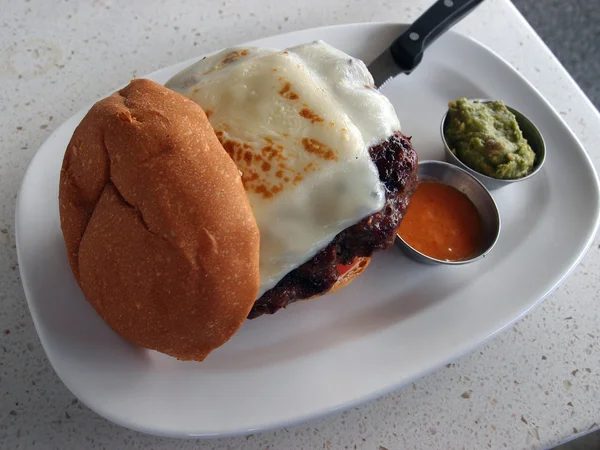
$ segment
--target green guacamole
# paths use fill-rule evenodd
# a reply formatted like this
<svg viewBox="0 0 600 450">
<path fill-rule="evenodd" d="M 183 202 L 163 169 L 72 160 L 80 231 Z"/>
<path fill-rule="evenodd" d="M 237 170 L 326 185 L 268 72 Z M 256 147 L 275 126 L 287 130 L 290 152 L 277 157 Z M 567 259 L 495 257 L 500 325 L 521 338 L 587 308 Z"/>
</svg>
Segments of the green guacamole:
<svg viewBox="0 0 600 450">
<path fill-rule="evenodd" d="M 485 175 L 499 179 L 512 179 L 521 178 L 531 173 L 536 155 L 523 136 L 515 117 L 506 107 L 502 101 L 495 101 L 484 103 L 469 101 L 464 97 L 449 103 L 449 108 L 444 132 L 447 144 L 455 155 L 464 163 L 473 169 Z"/>
</svg>

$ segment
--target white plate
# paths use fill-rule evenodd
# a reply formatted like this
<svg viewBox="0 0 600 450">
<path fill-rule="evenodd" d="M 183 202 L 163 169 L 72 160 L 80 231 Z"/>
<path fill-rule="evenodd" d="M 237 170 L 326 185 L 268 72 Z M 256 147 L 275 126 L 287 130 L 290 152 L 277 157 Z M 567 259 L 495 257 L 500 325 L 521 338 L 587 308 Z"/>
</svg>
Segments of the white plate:
<svg viewBox="0 0 600 450">
<path fill-rule="evenodd" d="M 57 129 L 36 154 L 24 178 L 16 212 L 18 253 L 23 284 L 35 326 L 52 365 L 67 387 L 94 411 L 119 424 L 148 433 L 172 436 L 225 436 L 287 426 L 347 408 L 385 394 L 466 353 L 528 311 L 562 281 L 590 245 L 598 223 L 599 194 L 597 177 L 587 154 L 561 118 L 527 81 L 490 50 L 467 38 L 451 32 L 439 39 L 428 51 L 416 72 L 396 79 L 383 89 L 396 107 L 405 133 L 410 134 L 421 159 L 443 159 L 443 149 L 438 130 L 447 102 L 458 97 L 499 98 L 529 116 L 540 128 L 548 145 L 546 167 L 532 179 L 494 192 L 503 220 L 503 232 L 495 249 L 482 261 L 461 267 L 425 266 L 407 260 L 396 247 L 376 256 L 366 273 L 345 290 L 318 300 L 293 304 L 286 311 L 247 322 L 233 339 L 202 363 L 183 362 L 132 346 L 113 333 L 86 302 L 70 272 L 59 225 L 57 192 L 60 164 L 69 138 L 86 111 L 78 113 Z M 261 40 L 251 44 L 282 48 L 318 38 L 368 62 L 401 32 L 400 24 L 355 24 L 301 31 Z M 162 83 L 190 61 L 148 75 Z"/>
</svg>

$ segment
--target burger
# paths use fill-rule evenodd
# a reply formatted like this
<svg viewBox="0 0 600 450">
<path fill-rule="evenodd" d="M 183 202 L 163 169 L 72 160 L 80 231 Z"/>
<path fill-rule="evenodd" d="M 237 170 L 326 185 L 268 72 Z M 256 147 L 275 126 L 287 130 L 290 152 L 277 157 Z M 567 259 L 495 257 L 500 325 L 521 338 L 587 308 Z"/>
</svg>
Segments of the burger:
<svg viewBox="0 0 600 450">
<path fill-rule="evenodd" d="M 64 156 L 59 193 L 61 224 L 71 267 L 84 295 L 110 327 L 132 343 L 186 360 L 201 360 L 232 337 L 246 319 L 274 313 L 295 301 L 317 297 L 345 286 L 367 267 L 374 252 L 390 247 L 417 183 L 417 157 L 409 138 L 402 134 L 397 116 L 389 100 L 375 89 L 372 77 L 363 62 L 319 41 L 283 50 L 256 48 L 229 49 L 204 59 L 176 75 L 163 86 L 144 79 L 134 80 L 125 88 L 96 104 L 76 129 Z"/>
</svg>

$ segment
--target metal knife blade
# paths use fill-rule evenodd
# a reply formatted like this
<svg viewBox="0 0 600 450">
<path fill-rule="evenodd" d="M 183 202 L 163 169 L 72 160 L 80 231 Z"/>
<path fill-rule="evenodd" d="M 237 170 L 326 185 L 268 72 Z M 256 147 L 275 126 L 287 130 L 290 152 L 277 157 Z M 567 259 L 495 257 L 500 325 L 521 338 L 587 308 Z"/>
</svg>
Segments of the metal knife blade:
<svg viewBox="0 0 600 450">
<path fill-rule="evenodd" d="M 484 0 L 438 0 L 407 29 L 382 53 L 372 62 L 368 66 L 377 88 L 381 88 L 387 81 L 402 73 L 410 73 L 415 69 L 421 60 L 425 49 L 447 30 L 467 15 Z"/>
<path fill-rule="evenodd" d="M 379 89 L 389 80 L 403 72 L 403 71 L 394 60 L 389 48 L 382 53 L 372 62 L 368 65 L 368 69 L 373 77 L 375 86 Z"/>
</svg>

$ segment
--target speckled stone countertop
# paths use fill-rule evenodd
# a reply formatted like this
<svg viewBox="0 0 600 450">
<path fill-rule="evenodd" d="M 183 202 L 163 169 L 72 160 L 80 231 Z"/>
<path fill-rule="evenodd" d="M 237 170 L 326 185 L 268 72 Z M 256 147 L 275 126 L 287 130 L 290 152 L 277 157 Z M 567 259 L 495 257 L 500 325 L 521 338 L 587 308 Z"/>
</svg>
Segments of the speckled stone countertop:
<svg viewBox="0 0 600 450">
<path fill-rule="evenodd" d="M 430 0 L 375 0 L 369 3 L 356 0 L 253 1 L 117 0 L 71 1 L 16 0 L 1 2 L 0 53 L 0 272 L 0 448 L 111 449 L 121 448 L 184 449 L 242 448 L 255 449 L 374 449 L 545 448 L 600 426 L 600 239 L 596 241 L 577 269 L 539 308 L 474 352 L 384 398 L 316 422 L 253 436 L 209 441 L 187 441 L 158 438 L 133 432 L 108 422 L 80 404 L 64 386 L 49 365 L 32 324 L 19 279 L 14 240 L 14 203 L 23 174 L 32 156 L 48 135 L 74 112 L 134 77 L 217 48 L 277 33 L 323 25 L 367 21 L 410 22 L 429 5 Z M 484 43 L 504 57 L 527 77 L 562 115 L 590 153 L 596 166 L 600 160 L 600 116 L 508 0 L 489 0 L 456 28 Z"/>
</svg>

